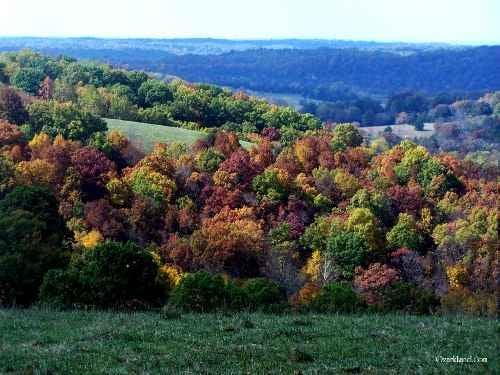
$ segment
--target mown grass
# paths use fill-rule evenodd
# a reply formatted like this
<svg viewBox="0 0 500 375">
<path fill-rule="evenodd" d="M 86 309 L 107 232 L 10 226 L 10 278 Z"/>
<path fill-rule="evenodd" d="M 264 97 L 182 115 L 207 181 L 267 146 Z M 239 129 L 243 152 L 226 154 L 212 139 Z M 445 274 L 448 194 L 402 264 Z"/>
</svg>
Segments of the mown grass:
<svg viewBox="0 0 500 375">
<path fill-rule="evenodd" d="M 109 130 L 116 130 L 122 133 L 138 148 L 146 152 L 150 152 L 156 143 L 185 143 L 189 145 L 206 136 L 204 132 L 175 127 L 176 123 L 172 121 L 172 126 L 157 125 L 153 124 L 113 119 L 105 119 Z M 253 144 L 241 141 L 242 147 L 249 148 Z"/>
<path fill-rule="evenodd" d="M 272 315 L 243 313 L 234 315 L 184 315 L 167 319 L 156 313 L 61 312 L 34 310 L 0 310 L 0 374 L 159 374 L 327 374 L 346 373 L 395 374 L 466 373 L 489 374 L 500 373 L 498 353 L 499 321 L 484 319 L 469 319 L 462 317 L 422 317 L 397 315 Z M 487 357 L 488 363 L 436 363 L 436 356 Z"/>
</svg>

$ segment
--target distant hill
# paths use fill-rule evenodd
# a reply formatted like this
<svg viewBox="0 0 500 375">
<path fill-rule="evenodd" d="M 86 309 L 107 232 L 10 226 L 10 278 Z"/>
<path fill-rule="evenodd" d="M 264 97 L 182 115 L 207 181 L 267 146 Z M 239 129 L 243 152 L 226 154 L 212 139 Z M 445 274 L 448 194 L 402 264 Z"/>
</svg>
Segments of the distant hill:
<svg viewBox="0 0 500 375">
<path fill-rule="evenodd" d="M 294 94 L 308 98 L 328 101 L 345 100 L 355 95 L 385 96 L 404 91 L 419 91 L 426 94 L 435 94 L 443 92 L 473 93 L 500 90 L 500 71 L 497 66 L 500 59 L 500 46 L 486 46 L 476 47 L 433 44 L 384 43 L 329 40 L 257 40 L 253 41 L 208 39 L 99 39 L 89 38 L 67 39 L 35 38 L 0 38 L 0 51 L 15 51 L 28 48 L 52 55 L 64 54 L 81 59 L 98 60 L 122 67 L 155 73 L 165 78 L 178 77 L 191 81 L 211 83 L 234 88 L 273 93 Z"/>
<path fill-rule="evenodd" d="M 329 48 L 354 48 L 368 50 L 384 50 L 402 53 L 409 53 L 424 50 L 443 48 L 463 48 L 441 43 L 434 43 L 420 44 L 412 43 L 336 40 L 312 39 L 281 39 L 259 40 L 235 40 L 204 38 L 150 39 L 112 39 L 90 38 L 47 38 L 25 37 L 0 37 L 0 51 L 15 50 L 26 48 L 45 52 L 54 51 L 59 51 L 70 54 L 76 54 L 75 57 L 82 58 L 82 54 L 96 53 L 104 51 L 139 50 L 150 52 L 154 51 L 179 55 L 192 54 L 220 54 L 232 51 L 241 51 L 253 49 L 306 49 Z"/>
<path fill-rule="evenodd" d="M 494 90 L 500 89 L 500 71 L 497 66 L 500 59 L 500 46 L 461 49 L 457 50 L 443 49 L 428 51 L 423 51 L 405 55 L 384 51 L 374 51 L 354 49 L 334 49 L 324 48 L 313 50 L 269 50 L 265 49 L 234 52 L 218 55 L 201 56 L 197 55 L 169 56 L 154 65 L 154 72 L 176 75 L 191 81 L 208 82 L 238 88 L 243 88 L 262 91 L 300 94 L 309 97 L 324 100 L 334 100 L 339 91 L 352 90 L 372 94 L 388 95 L 403 91 L 419 91 L 429 94 L 453 91 L 468 92 Z M 133 68 L 153 70 L 152 64 L 137 64 Z"/>
</svg>

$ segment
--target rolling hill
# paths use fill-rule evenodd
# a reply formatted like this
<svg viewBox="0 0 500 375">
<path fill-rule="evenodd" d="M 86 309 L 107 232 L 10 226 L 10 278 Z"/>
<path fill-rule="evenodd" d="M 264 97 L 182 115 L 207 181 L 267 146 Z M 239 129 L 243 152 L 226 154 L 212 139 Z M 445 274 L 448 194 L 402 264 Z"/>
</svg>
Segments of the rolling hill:
<svg viewBox="0 0 500 375">
<path fill-rule="evenodd" d="M 156 143 L 169 143 L 173 142 L 184 143 L 190 145 L 205 136 L 204 132 L 175 127 L 175 122 L 171 122 L 173 126 L 168 126 L 137 122 L 113 119 L 105 119 L 109 130 L 117 130 L 124 134 L 133 144 L 146 152 L 150 152 Z M 250 148 L 252 143 L 241 141 L 242 147 Z"/>
</svg>

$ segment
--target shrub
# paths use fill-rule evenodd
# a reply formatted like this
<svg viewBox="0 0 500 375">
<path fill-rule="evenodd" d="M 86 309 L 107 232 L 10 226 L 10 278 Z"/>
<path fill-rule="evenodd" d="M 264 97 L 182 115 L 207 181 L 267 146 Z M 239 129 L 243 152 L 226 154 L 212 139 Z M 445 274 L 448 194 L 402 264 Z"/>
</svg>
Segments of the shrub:
<svg viewBox="0 0 500 375">
<path fill-rule="evenodd" d="M 49 269 L 63 267 L 67 263 L 68 257 L 63 245 L 64 237 L 66 233 L 63 222 L 57 211 L 57 203 L 52 193 L 47 189 L 35 186 L 19 186 L 7 194 L 4 199 L 0 201 L 0 305 L 28 305 L 35 302 L 44 275 Z"/>
<path fill-rule="evenodd" d="M 361 294 L 366 302 L 371 305 L 380 303 L 380 292 L 400 279 L 398 271 L 384 264 L 379 263 L 375 263 L 370 265 L 367 269 L 359 268 L 356 269 L 356 275 L 354 279 L 354 286 Z"/>
<path fill-rule="evenodd" d="M 198 272 L 186 275 L 173 290 L 170 296 L 169 305 L 175 308 L 181 309 L 185 311 L 204 312 L 223 310 L 250 310 L 281 311 L 286 304 L 286 296 L 284 292 L 277 284 L 270 280 L 262 278 L 249 279 L 241 283 L 226 279 L 222 275 L 213 274 L 203 271 Z"/>
<path fill-rule="evenodd" d="M 169 303 L 174 306 L 183 310 L 199 312 L 206 312 L 218 310 L 231 305 L 230 291 L 223 277 L 219 275 L 213 275 L 207 272 L 202 271 L 186 275 L 181 281 L 173 290 L 171 294 Z"/>
<path fill-rule="evenodd" d="M 74 272 L 73 268 L 69 270 L 56 269 L 48 271 L 43 279 L 43 282 L 40 288 L 40 301 L 54 306 L 63 307 L 76 304 L 84 299 L 80 293 L 82 292 L 82 286 L 80 282 L 78 272 Z"/>
<path fill-rule="evenodd" d="M 78 304 L 104 308 L 117 307 L 144 306 L 156 306 L 162 302 L 164 295 L 164 288 L 159 282 L 157 265 L 152 254 L 132 243 L 105 242 L 96 246 L 93 250 L 86 251 L 74 260 L 66 271 L 53 271 L 47 274 L 42 285 L 40 295 L 41 301 L 46 303 L 67 305 Z"/>
<path fill-rule="evenodd" d="M 268 279 L 262 278 L 248 279 L 242 286 L 243 295 L 246 299 L 246 307 L 253 310 L 258 309 L 268 309 L 273 307 L 275 308 L 286 303 L 286 296 L 283 290 L 274 282 Z"/>
<path fill-rule="evenodd" d="M 441 307 L 443 312 L 448 313 L 464 313 L 479 316 L 487 316 L 498 317 L 497 301 L 494 294 L 480 293 L 473 293 L 465 288 L 453 288 L 441 298 Z"/>
<path fill-rule="evenodd" d="M 413 284 L 401 282 L 398 282 L 385 289 L 382 294 L 383 296 L 383 307 L 385 311 L 400 310 L 420 314 L 427 314 L 435 311 L 439 304 L 439 299 L 431 292 L 418 287 Z"/>
<path fill-rule="evenodd" d="M 310 308 L 315 311 L 322 312 L 353 312 L 362 308 L 363 304 L 358 296 L 348 284 L 333 282 L 323 287 L 317 296 L 311 301 Z"/>
<path fill-rule="evenodd" d="M 316 284 L 312 282 L 308 282 L 292 297 L 291 301 L 292 305 L 299 308 L 306 307 L 317 297 L 321 290 Z"/>
<path fill-rule="evenodd" d="M 202 151 L 198 156 L 196 162 L 196 166 L 200 171 L 205 172 L 212 173 L 216 171 L 221 163 L 224 159 L 224 156 L 220 153 L 212 148 Z"/>
</svg>

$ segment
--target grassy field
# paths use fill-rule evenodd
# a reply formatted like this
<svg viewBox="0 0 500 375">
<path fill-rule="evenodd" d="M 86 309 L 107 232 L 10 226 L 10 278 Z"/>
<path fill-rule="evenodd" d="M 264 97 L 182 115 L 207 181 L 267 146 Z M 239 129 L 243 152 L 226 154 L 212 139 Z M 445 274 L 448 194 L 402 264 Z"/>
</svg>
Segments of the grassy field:
<svg viewBox="0 0 500 375">
<path fill-rule="evenodd" d="M 155 143 L 179 142 L 191 144 L 205 135 L 203 132 L 196 131 L 175 127 L 151 124 L 128 121 L 112 119 L 106 119 L 109 130 L 115 130 L 119 131 L 129 138 L 133 144 L 147 152 L 151 151 Z"/>
<path fill-rule="evenodd" d="M 203 132 L 174 127 L 176 123 L 172 123 L 173 126 L 167 126 L 136 122 L 112 119 L 105 119 L 109 130 L 116 130 L 122 133 L 137 147 L 147 152 L 150 152 L 156 143 L 173 143 L 171 142 L 185 143 L 191 145 L 197 140 L 206 136 Z M 247 142 L 240 142 L 246 148 L 251 147 L 251 144 Z"/>
<path fill-rule="evenodd" d="M 377 136 L 381 132 L 383 132 L 386 127 L 391 127 L 394 134 L 395 134 L 402 138 L 407 138 L 411 139 L 420 138 L 426 138 L 431 137 L 434 133 L 434 123 L 426 123 L 424 126 L 424 130 L 420 131 L 415 130 L 414 126 L 405 124 L 398 125 L 380 126 L 361 127 L 362 132 L 370 136 Z"/>
<path fill-rule="evenodd" d="M 498 339 L 500 334 L 498 321 L 485 319 L 469 319 L 462 317 L 423 317 L 396 315 L 289 315 L 283 316 L 258 314 L 220 315 L 184 315 L 167 319 L 156 313 L 58 312 L 39 310 L 0 310 L 0 374 L 151 374 L 325 374 L 348 373 L 393 374 L 452 374 L 456 373 L 487 374 L 500 373 Z M 487 358 L 487 363 L 451 363 L 435 361 L 440 357 Z"/>
</svg>

